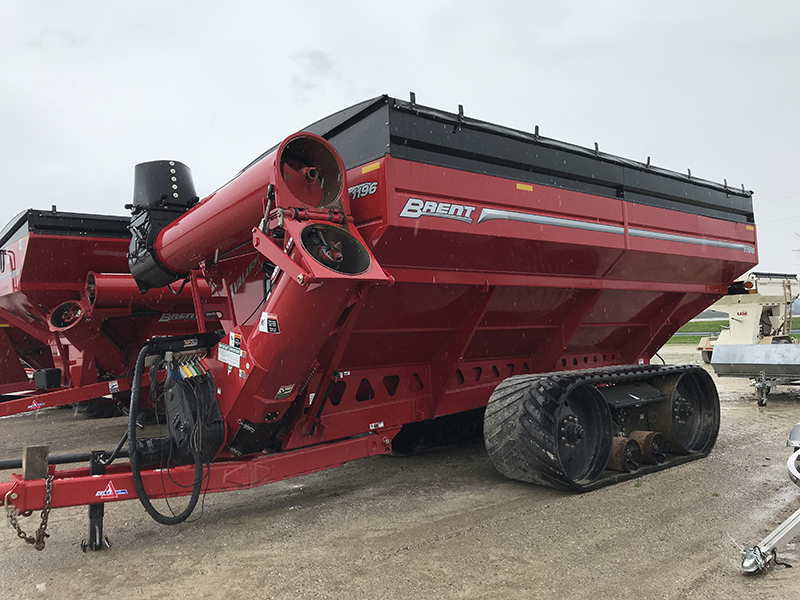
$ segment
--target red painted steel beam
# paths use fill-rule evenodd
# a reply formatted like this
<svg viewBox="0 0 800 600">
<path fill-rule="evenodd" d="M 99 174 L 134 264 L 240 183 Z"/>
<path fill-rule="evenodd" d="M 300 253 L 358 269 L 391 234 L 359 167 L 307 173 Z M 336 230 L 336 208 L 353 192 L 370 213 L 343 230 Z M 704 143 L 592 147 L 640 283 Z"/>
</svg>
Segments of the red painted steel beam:
<svg viewBox="0 0 800 600">
<path fill-rule="evenodd" d="M 602 293 L 600 290 L 581 291 L 568 305 L 568 311 L 561 317 L 559 328 L 549 335 L 545 343 L 541 344 L 531 355 L 531 364 L 536 365 L 544 365 L 544 370 L 551 370 L 567 348 L 571 339 L 583 324 L 586 318 L 599 299 Z"/>
<path fill-rule="evenodd" d="M 354 295 L 353 303 L 343 325 L 331 335 L 335 340 L 331 354 L 327 356 L 319 356 L 319 363 L 322 368 L 322 375 L 312 403 L 305 414 L 299 417 L 285 443 L 285 447 L 289 449 L 305 445 L 300 439 L 304 436 L 310 436 L 315 429 L 314 424 L 319 425 L 321 416 L 320 412 L 325 409 L 323 403 L 327 401 L 326 394 L 334 373 L 338 368 L 343 353 L 352 333 L 364 303 L 364 299 L 369 290 L 366 289 Z M 322 427 L 318 440 L 322 433 Z"/>
<path fill-rule="evenodd" d="M 670 338 L 678 328 L 678 323 L 682 324 L 688 320 L 685 315 L 696 315 L 708 306 L 708 299 L 701 296 L 687 304 L 673 309 L 669 319 L 656 331 L 652 335 L 648 344 L 640 350 L 640 354 L 654 355 Z M 656 328 L 660 321 L 654 319 L 653 324 Z M 681 311 L 681 315 L 674 314 L 679 310 Z"/>
<path fill-rule="evenodd" d="M 0 385 L 0 395 L 15 393 L 26 392 L 34 390 L 34 383 L 31 379 L 26 381 L 7 383 L 9 384 Z M 0 416 L 4 416 L 1 413 Z"/>
<path fill-rule="evenodd" d="M 113 385 L 118 387 L 117 391 L 126 391 L 130 389 L 129 383 L 124 379 L 106 381 L 83 386 L 29 395 L 22 398 L 0 402 L 0 417 L 50 407 L 61 406 L 86 400 L 90 400 L 108 395 Z"/>
<path fill-rule="evenodd" d="M 248 489 L 340 466 L 350 461 L 371 456 L 387 454 L 391 451 L 391 441 L 399 431 L 398 427 L 359 437 L 284 453 L 278 453 L 229 462 L 212 463 L 203 485 L 203 493 L 222 492 Z M 57 508 L 133 499 L 138 497 L 128 465 L 111 466 L 105 475 L 90 476 L 88 468 L 58 471 L 51 464 L 49 473 L 54 476 L 51 507 Z M 149 499 L 191 495 L 195 469 L 193 465 L 172 468 L 168 470 L 150 469 L 141 472 L 142 480 Z M 15 474 L 12 481 L 0 483 L 0 496 L 20 511 L 44 509 L 45 480 L 24 480 Z"/>
<path fill-rule="evenodd" d="M 431 377 L 431 412 L 435 415 L 445 392 L 448 383 L 453 376 L 458 365 L 463 362 L 464 354 L 469 346 L 479 325 L 482 321 L 497 289 L 495 286 L 487 289 L 475 290 L 476 296 L 471 308 L 463 318 L 458 328 L 441 348 L 431 363 L 430 369 Z"/>
<path fill-rule="evenodd" d="M 52 333 L 47 329 L 43 319 L 39 322 L 29 322 L 25 321 L 15 314 L 4 309 L 0 309 L 0 317 L 13 327 L 16 327 L 35 338 L 45 343 L 52 337 Z"/>
<path fill-rule="evenodd" d="M 653 340 L 662 339 L 666 342 L 673 334 L 676 327 L 671 323 L 670 318 L 685 299 L 688 294 L 669 293 L 661 296 L 655 308 L 649 318 L 647 336 L 632 336 L 626 345 L 620 349 L 620 354 L 626 363 L 633 363 L 646 354 L 645 349 L 651 347 Z M 701 312 L 707 301 L 706 297 L 698 296 L 700 306 L 697 312 Z M 658 351 L 659 346 L 653 348 L 653 352 Z"/>
</svg>

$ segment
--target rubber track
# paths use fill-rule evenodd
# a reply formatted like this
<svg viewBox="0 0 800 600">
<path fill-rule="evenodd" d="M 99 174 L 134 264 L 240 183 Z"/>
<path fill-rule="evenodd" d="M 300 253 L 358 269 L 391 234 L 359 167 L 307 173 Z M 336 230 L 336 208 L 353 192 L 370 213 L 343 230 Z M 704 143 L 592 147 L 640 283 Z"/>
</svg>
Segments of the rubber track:
<svg viewBox="0 0 800 600">
<path fill-rule="evenodd" d="M 487 451 L 495 467 L 507 478 L 562 489 L 586 491 L 706 456 L 707 453 L 673 457 L 661 465 L 644 467 L 633 473 L 624 474 L 618 473 L 602 476 L 594 481 L 571 481 L 563 472 L 558 463 L 555 418 L 559 408 L 559 398 L 570 388 L 579 383 L 599 384 L 651 379 L 656 376 L 679 373 L 702 368 L 694 365 L 628 365 L 619 367 L 516 376 L 506 379 L 496 388 L 487 405 L 484 421 L 484 435 Z"/>
</svg>

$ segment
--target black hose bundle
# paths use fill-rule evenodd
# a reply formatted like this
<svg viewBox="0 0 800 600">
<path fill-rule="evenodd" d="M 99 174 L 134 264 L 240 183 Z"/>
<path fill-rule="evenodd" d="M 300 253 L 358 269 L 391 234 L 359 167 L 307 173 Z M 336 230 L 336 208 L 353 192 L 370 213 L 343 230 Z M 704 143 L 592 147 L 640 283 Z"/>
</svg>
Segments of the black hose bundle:
<svg viewBox="0 0 800 600">
<path fill-rule="evenodd" d="M 166 525 L 174 525 L 185 521 L 192 513 L 200 497 L 203 477 L 203 458 L 199 448 L 193 447 L 191 449 L 195 466 L 195 477 L 190 501 L 181 513 L 172 516 L 168 516 L 158 512 L 149 500 L 141 478 L 139 455 L 136 438 L 136 415 L 138 411 L 141 387 L 141 382 L 145 361 L 151 348 L 151 344 L 147 342 L 140 352 L 137 359 L 131 391 L 131 398 L 128 422 L 128 445 L 130 465 L 135 489 L 142 505 L 146 511 L 156 522 Z"/>
</svg>

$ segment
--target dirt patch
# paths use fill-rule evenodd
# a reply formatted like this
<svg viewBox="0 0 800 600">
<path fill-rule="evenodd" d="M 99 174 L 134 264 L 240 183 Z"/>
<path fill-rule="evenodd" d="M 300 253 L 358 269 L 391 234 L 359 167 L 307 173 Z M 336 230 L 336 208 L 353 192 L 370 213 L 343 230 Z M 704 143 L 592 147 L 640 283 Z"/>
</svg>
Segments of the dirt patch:
<svg viewBox="0 0 800 600">
<path fill-rule="evenodd" d="M 53 510 L 47 548 L 40 553 L 19 541 L 7 525 L 0 529 L 0 587 L 16 598 L 103 598 L 123 593 L 137 598 L 478 598 L 509 599 L 530 598 L 788 598 L 797 593 L 797 569 L 781 569 L 760 578 L 740 574 L 737 544 L 756 544 L 797 508 L 798 490 L 787 478 L 785 437 L 800 417 L 800 392 L 785 387 L 770 396 L 767 407 L 759 407 L 747 380 L 715 378 L 720 392 L 722 421 L 718 443 L 709 458 L 580 496 L 505 480 L 494 471 L 481 444 L 403 458 L 377 457 L 354 462 L 336 469 L 248 491 L 209 495 L 191 522 L 169 528 L 152 522 L 137 501 L 107 504 L 105 527 L 113 546 L 106 551 L 82 553 L 79 542 L 87 536 L 86 507 Z M 88 421 L 69 410 L 52 410 L 0 419 L 0 459 L 20 456 L 23 445 L 48 443 L 53 453 L 113 448 L 126 427 L 124 418 Z M 701 363 L 693 347 L 669 345 L 660 353 L 667 363 Z M 800 550 L 792 543 L 783 558 L 800 565 Z M 38 514 L 24 522 L 32 531 Z"/>
</svg>

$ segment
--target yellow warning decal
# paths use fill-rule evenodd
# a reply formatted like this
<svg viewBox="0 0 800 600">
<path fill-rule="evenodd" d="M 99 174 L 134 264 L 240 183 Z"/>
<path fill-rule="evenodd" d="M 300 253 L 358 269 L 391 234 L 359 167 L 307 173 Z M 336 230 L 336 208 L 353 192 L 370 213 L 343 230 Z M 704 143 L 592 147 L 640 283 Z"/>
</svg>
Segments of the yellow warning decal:
<svg viewBox="0 0 800 600">
<path fill-rule="evenodd" d="M 754 226 L 750 225 L 746 225 L 746 229 L 750 231 L 752 231 L 754 230 Z"/>
<path fill-rule="evenodd" d="M 362 168 L 362 174 L 365 174 L 375 170 L 377 170 L 381 167 L 379 162 L 375 162 L 370 164 L 363 167 Z"/>
<path fill-rule="evenodd" d="M 533 191 L 533 186 L 528 184 L 518 183 L 517 182 L 516 187 L 519 190 L 529 191 Z"/>
</svg>

